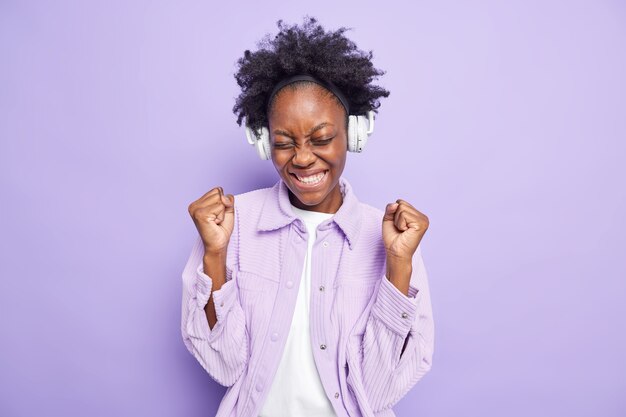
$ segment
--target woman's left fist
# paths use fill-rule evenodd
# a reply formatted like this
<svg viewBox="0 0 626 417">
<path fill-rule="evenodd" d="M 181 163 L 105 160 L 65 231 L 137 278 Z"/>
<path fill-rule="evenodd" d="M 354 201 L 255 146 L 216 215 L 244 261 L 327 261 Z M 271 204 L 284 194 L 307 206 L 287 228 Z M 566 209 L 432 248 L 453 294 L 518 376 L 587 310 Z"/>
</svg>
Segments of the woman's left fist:
<svg viewBox="0 0 626 417">
<path fill-rule="evenodd" d="M 394 203 L 389 203 L 386 207 L 382 223 L 382 234 L 387 256 L 410 261 L 429 225 L 429 220 L 427 216 L 417 210 L 410 204 L 404 200 L 399 199 Z"/>
</svg>

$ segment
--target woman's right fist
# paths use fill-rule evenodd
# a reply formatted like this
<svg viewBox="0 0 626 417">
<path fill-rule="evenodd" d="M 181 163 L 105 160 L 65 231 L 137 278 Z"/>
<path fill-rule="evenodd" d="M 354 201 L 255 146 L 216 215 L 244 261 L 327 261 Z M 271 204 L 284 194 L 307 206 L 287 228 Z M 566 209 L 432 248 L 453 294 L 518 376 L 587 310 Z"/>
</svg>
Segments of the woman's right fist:
<svg viewBox="0 0 626 417">
<path fill-rule="evenodd" d="M 209 191 L 197 200 L 193 202 L 189 205 L 188 210 L 201 237 L 204 244 L 205 254 L 209 253 L 216 254 L 225 253 L 234 227 L 234 197 L 232 194 L 224 195 L 222 187 L 217 186 Z"/>
</svg>

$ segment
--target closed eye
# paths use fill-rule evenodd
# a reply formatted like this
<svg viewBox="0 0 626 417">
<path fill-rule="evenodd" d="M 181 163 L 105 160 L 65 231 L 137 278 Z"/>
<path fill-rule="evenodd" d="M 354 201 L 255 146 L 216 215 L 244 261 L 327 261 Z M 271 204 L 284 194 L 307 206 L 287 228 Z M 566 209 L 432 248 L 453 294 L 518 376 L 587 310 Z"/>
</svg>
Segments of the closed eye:
<svg viewBox="0 0 626 417">
<path fill-rule="evenodd" d="M 320 146 L 325 145 L 331 142 L 334 138 L 335 137 L 332 137 L 327 139 L 317 140 L 313 141 L 313 142 L 316 146 Z"/>
<path fill-rule="evenodd" d="M 275 143 L 274 146 L 275 148 L 279 148 L 280 149 L 289 147 L 293 145 L 293 143 Z"/>
<path fill-rule="evenodd" d="M 323 146 L 328 144 L 336 137 L 332 137 L 327 139 L 316 140 L 310 141 L 316 146 Z M 294 142 L 288 142 L 276 143 L 275 141 L 274 146 L 275 148 L 282 149 L 288 148 L 294 146 Z"/>
</svg>

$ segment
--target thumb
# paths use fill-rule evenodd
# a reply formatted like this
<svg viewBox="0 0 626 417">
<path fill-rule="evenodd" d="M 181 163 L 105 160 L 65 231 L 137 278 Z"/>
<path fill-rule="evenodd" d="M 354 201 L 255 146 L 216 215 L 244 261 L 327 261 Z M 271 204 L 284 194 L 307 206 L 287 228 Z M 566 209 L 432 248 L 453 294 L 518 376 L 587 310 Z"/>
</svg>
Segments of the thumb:
<svg viewBox="0 0 626 417">
<path fill-rule="evenodd" d="M 229 225 L 233 223 L 234 217 L 234 199 L 235 201 L 234 195 L 230 194 L 228 194 L 223 198 L 225 207 L 224 214 L 225 220 L 227 220 L 229 224 Z"/>
<path fill-rule="evenodd" d="M 230 194 L 226 194 L 228 195 L 222 196 L 222 203 L 224 204 L 226 213 L 233 213 L 234 211 L 234 195 Z"/>
<path fill-rule="evenodd" d="M 231 193 L 227 195 L 222 197 L 222 201 L 225 207 L 223 217 L 223 222 L 220 224 L 230 233 L 232 233 L 234 225 L 234 197 Z"/>
<path fill-rule="evenodd" d="M 394 219 L 394 215 L 397 209 L 399 204 L 396 202 L 392 203 L 386 204 L 385 213 L 383 218 L 383 222 L 386 221 L 393 221 Z"/>
</svg>

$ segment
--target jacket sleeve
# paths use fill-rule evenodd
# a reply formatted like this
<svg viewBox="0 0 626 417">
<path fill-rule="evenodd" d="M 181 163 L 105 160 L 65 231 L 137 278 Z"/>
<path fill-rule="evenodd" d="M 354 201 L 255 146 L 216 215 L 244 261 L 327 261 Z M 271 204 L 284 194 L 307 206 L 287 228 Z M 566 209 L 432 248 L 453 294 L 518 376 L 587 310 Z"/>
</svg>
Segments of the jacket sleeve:
<svg viewBox="0 0 626 417">
<path fill-rule="evenodd" d="M 236 248 L 238 243 L 234 241 L 230 242 L 227 256 L 226 281 L 219 290 L 212 291 L 212 279 L 204 273 L 203 266 L 204 248 L 200 236 L 198 236 L 182 275 L 183 282 L 181 331 L 184 343 L 187 348 L 214 380 L 223 386 L 232 386 L 243 373 L 248 361 L 249 347 L 244 312 L 240 303 L 235 279 L 238 269 Z M 204 308 L 208 301 L 212 292 L 218 322 L 210 329 Z M 231 240 L 238 236 L 235 228 Z"/>
<path fill-rule="evenodd" d="M 413 267 L 408 296 L 401 292 L 385 277 L 381 280 L 365 325 L 365 330 L 352 356 L 356 361 L 352 360 L 350 367 L 355 370 L 358 381 L 353 388 L 357 397 L 362 397 L 360 403 L 367 403 L 370 411 L 376 413 L 392 407 L 431 369 L 434 345 L 434 326 L 428 281 L 419 246 L 412 260 Z"/>
</svg>

